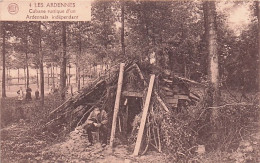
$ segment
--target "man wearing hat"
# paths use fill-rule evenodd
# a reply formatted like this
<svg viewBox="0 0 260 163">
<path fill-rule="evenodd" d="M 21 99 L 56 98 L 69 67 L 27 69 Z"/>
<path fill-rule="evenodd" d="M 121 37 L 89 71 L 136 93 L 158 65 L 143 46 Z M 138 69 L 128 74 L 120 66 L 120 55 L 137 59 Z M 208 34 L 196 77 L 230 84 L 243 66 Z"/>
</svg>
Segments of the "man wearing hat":
<svg viewBox="0 0 260 163">
<path fill-rule="evenodd" d="M 94 109 L 90 114 L 86 121 L 82 126 L 87 131 L 89 143 L 90 142 L 92 146 L 93 144 L 93 142 L 92 131 L 96 131 L 98 128 L 101 136 L 101 142 L 103 147 L 107 145 L 107 121 L 108 123 L 107 115 L 106 111 L 103 109 L 98 108 L 100 107 L 94 107 Z"/>
</svg>

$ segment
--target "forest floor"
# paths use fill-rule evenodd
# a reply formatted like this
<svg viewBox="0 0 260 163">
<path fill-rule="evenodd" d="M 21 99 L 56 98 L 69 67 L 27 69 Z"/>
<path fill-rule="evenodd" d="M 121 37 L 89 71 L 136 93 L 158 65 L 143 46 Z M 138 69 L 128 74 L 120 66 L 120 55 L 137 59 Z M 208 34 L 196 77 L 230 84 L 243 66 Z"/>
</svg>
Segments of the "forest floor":
<svg viewBox="0 0 260 163">
<path fill-rule="evenodd" d="M 109 146 L 103 148 L 99 143 L 89 147 L 86 137 L 79 134 L 78 131 L 71 132 L 71 134 L 63 141 L 53 143 L 49 143 L 43 140 L 33 139 L 28 132 L 30 127 L 28 123 L 20 122 L 19 123 L 13 124 L 5 128 L 1 132 L 1 163 L 20 162 L 22 163 L 33 162 L 92 162 L 105 163 L 124 162 L 128 161 L 133 162 L 167 162 L 166 157 L 162 154 L 155 152 L 151 152 L 144 156 L 139 157 L 135 157 L 131 156 L 132 152 L 128 150 L 128 146 L 120 145 L 116 146 L 112 151 Z"/>
<path fill-rule="evenodd" d="M 108 146 L 103 148 L 99 142 L 90 147 L 86 136 L 82 130 L 76 130 L 65 136 L 66 138 L 49 141 L 48 136 L 45 132 L 40 135 L 35 135 L 32 130 L 38 125 L 35 121 L 35 117 L 33 120 L 29 120 L 29 116 L 34 117 L 37 115 L 32 115 L 32 112 L 39 112 L 36 114 L 41 114 L 39 101 L 33 101 L 18 103 L 15 98 L 6 98 L 2 103 L 1 119 L 9 120 L 7 125 L 1 128 L 0 132 L 1 148 L 1 155 L 0 162 L 3 163 L 22 162 L 20 163 L 35 162 L 98 162 L 103 163 L 107 162 L 111 163 L 118 162 L 168 162 L 166 155 L 152 151 L 148 151 L 146 155 L 138 157 L 132 156 L 133 151 L 126 145 L 117 145 L 113 150 Z M 45 98 L 45 105 L 49 105 L 55 108 L 60 102 L 53 103 L 53 97 Z M 21 117 L 14 115 L 21 113 L 16 109 L 19 105 L 24 111 L 24 115 Z M 14 122 L 13 122 L 7 117 L 12 117 Z M 43 109 L 50 108 L 50 107 L 47 106 Z M 4 110 L 8 108 L 8 111 Z"/>
<path fill-rule="evenodd" d="M 192 159 L 192 160 L 205 163 L 259 163 L 260 161 L 260 121 L 258 120 L 259 121 L 254 124 L 253 123 L 251 127 L 255 128 L 255 132 L 252 133 L 247 136 L 242 138 L 243 139 L 239 142 L 239 146 L 238 148 L 234 150 L 229 152 L 217 151 L 210 152 L 203 155 L 198 155 Z"/>
<path fill-rule="evenodd" d="M 32 116 L 29 112 L 35 111 L 39 114 L 42 112 L 39 110 L 39 101 L 31 101 L 29 102 L 20 104 L 26 108 L 31 108 L 31 111 L 27 111 L 23 119 L 17 120 L 14 122 L 10 122 L 0 129 L 1 147 L 1 156 L 0 163 L 25 162 L 83 162 L 112 163 L 116 162 L 120 163 L 135 162 L 152 162 L 156 163 L 159 162 L 164 163 L 171 162 L 170 158 L 165 154 L 154 151 L 148 151 L 145 155 L 136 157 L 132 156 L 133 148 L 126 145 L 117 145 L 112 149 L 108 146 L 104 148 L 98 143 L 93 146 L 90 146 L 85 135 L 82 130 L 78 129 L 74 130 L 70 134 L 65 136 L 63 140 L 59 139 L 54 141 L 49 141 L 45 139 L 47 135 L 43 133 L 39 136 L 33 136 L 32 130 L 37 124 L 32 120 L 28 120 L 27 117 Z M 196 156 L 189 161 L 202 162 L 222 162 L 227 163 L 232 162 L 243 163 L 250 162 L 255 163 L 260 162 L 260 121 L 252 123 L 252 128 L 255 128 L 254 132 L 243 138 L 239 144 L 239 148 L 233 151 L 227 152 L 217 151 L 211 152 L 207 152 L 204 154 Z M 17 105 L 14 98 L 12 99 L 4 99 L 9 102 L 2 101 L 1 108 L 7 106 L 9 107 L 4 109 L 10 109 L 10 112 L 4 112 L 8 115 L 3 115 L 3 111 L 1 113 L 1 118 L 10 116 L 16 113 L 14 110 Z M 46 98 L 46 105 L 50 105 L 54 108 L 60 104 L 60 102 L 52 103 L 53 97 Z"/>
</svg>

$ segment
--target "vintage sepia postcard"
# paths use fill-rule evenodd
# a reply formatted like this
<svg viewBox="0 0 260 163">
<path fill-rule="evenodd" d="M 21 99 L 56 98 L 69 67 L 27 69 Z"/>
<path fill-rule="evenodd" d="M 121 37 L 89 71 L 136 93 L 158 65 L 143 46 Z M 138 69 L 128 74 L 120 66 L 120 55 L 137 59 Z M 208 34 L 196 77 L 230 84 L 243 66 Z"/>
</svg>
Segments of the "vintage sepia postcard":
<svg viewBox="0 0 260 163">
<path fill-rule="evenodd" d="M 219 0 L 215 1 L 199 0 L 182 1 L 170 0 L 0 0 L 0 84 L 1 99 L 0 110 L 0 163 L 30 162 L 119 163 L 158 163 L 181 162 L 200 163 L 208 162 L 231 163 L 260 162 L 260 108 L 259 104 L 260 90 L 260 1 Z"/>
</svg>

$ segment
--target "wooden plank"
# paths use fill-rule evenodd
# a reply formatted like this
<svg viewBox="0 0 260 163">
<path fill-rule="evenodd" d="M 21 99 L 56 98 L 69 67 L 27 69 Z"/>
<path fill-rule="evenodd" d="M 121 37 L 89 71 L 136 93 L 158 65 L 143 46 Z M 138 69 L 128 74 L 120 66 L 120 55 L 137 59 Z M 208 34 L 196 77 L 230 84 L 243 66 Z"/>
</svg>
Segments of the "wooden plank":
<svg viewBox="0 0 260 163">
<path fill-rule="evenodd" d="M 145 104 L 143 109 L 143 113 L 142 115 L 140 127 L 138 132 L 137 139 L 133 155 L 136 156 L 138 155 L 140 148 L 142 139 L 145 126 L 147 116 L 150 102 L 151 97 L 154 83 L 155 75 L 152 75 L 150 79 L 150 81 L 147 94 L 146 97 Z"/>
<path fill-rule="evenodd" d="M 165 101 L 170 104 L 177 104 L 178 103 L 178 99 L 172 98 L 166 98 Z"/>
<path fill-rule="evenodd" d="M 143 92 L 139 92 L 129 91 L 124 91 L 123 90 L 122 95 L 132 97 L 141 97 L 142 99 L 143 95 Z"/>
<path fill-rule="evenodd" d="M 157 131 L 159 144 L 159 152 L 162 152 L 161 147 L 161 142 L 160 138 L 161 140 L 159 129 L 158 125 L 157 127 Z"/>
<path fill-rule="evenodd" d="M 115 103 L 114 107 L 114 111 L 112 125 L 111 133 L 110 142 L 110 147 L 113 147 L 113 143 L 115 136 L 116 127 L 117 117 L 119 109 L 120 101 L 121 93 L 123 81 L 123 76 L 125 64 L 121 62 L 120 67 L 118 82 L 117 91 Z"/>
<path fill-rule="evenodd" d="M 166 91 L 163 93 L 167 96 L 172 96 L 173 97 L 175 95 L 173 94 L 175 93 Z"/>
<path fill-rule="evenodd" d="M 166 79 L 165 78 L 162 80 L 168 83 L 172 83 L 174 81 Z"/>
<path fill-rule="evenodd" d="M 188 96 L 186 95 L 174 95 L 173 99 L 174 98 L 177 99 L 190 100 Z"/>
<path fill-rule="evenodd" d="M 196 82 L 196 81 L 185 78 L 178 76 L 173 76 L 176 78 L 180 80 L 181 80 L 194 84 L 199 85 L 205 87 L 207 86 L 201 83 Z"/>
<path fill-rule="evenodd" d="M 191 98 L 197 101 L 201 100 L 200 99 L 200 97 L 192 93 L 189 94 L 190 98 Z"/>
<path fill-rule="evenodd" d="M 167 87 L 162 86 L 161 88 L 166 91 L 172 92 L 173 90 Z"/>
<path fill-rule="evenodd" d="M 155 92 L 156 98 L 166 112 L 169 112 L 169 109 L 168 108 L 160 97 L 156 91 Z"/>
</svg>

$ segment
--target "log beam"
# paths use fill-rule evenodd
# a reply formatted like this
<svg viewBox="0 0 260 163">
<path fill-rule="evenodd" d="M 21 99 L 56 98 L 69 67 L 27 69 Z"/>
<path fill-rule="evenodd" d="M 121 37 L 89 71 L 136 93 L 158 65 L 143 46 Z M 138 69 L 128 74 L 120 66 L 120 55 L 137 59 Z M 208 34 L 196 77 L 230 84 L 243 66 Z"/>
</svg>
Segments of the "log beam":
<svg viewBox="0 0 260 163">
<path fill-rule="evenodd" d="M 124 91 L 121 93 L 125 96 L 132 97 L 138 97 L 142 98 L 143 96 L 143 92 L 139 92 L 129 91 Z"/>
<path fill-rule="evenodd" d="M 153 75 L 150 77 L 150 81 L 147 94 L 146 97 L 145 104 L 143 109 L 143 113 L 142 115 L 140 127 L 138 132 L 137 139 L 133 155 L 136 156 L 138 155 L 140 148 L 142 139 L 145 126 L 147 116 L 150 103 L 150 101 L 152 93 L 154 83 L 155 75 Z"/>
<path fill-rule="evenodd" d="M 122 90 L 123 78 L 125 63 L 121 63 L 120 66 L 119 76 L 118 81 L 117 91 L 115 103 L 114 107 L 114 111 L 112 125 L 110 141 L 110 147 L 113 147 L 113 144 L 115 136 L 116 127 L 117 117 L 119 109 L 120 103 L 121 92 Z"/>
</svg>

